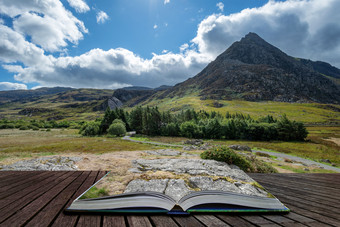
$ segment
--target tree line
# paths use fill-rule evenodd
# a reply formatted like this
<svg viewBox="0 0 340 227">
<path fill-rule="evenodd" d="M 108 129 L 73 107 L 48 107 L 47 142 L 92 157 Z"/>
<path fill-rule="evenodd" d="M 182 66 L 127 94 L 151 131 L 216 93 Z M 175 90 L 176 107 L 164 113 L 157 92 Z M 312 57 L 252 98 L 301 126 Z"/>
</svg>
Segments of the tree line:
<svg viewBox="0 0 340 227">
<path fill-rule="evenodd" d="M 228 112 L 224 115 L 214 111 L 208 112 L 203 110 L 197 111 L 190 109 L 176 113 L 172 113 L 169 111 L 161 111 L 156 107 L 141 107 L 139 106 L 129 112 L 122 109 L 111 110 L 108 108 L 105 112 L 104 117 L 93 122 L 86 122 L 80 130 L 80 133 L 86 136 L 91 136 L 104 134 L 123 135 L 127 131 L 136 131 L 137 133 L 152 136 L 181 136 L 191 138 L 216 139 L 231 139 L 254 140 L 260 140 L 267 141 L 272 140 L 295 141 L 302 141 L 307 137 L 308 133 L 303 123 L 289 120 L 285 114 L 278 119 L 270 115 L 260 118 L 256 120 L 249 116 L 241 113 L 232 114 Z"/>
</svg>

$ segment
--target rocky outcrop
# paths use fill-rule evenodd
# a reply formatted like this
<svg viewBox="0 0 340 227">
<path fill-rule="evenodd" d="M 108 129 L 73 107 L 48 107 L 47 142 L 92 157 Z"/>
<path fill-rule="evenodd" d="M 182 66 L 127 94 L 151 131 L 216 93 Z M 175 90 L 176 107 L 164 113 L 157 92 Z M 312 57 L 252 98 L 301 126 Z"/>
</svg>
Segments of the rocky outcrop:
<svg viewBox="0 0 340 227">
<path fill-rule="evenodd" d="M 26 160 L 17 162 L 11 165 L 8 165 L 0 166 L 0 170 L 4 170 L 27 171 L 62 171 L 77 170 L 78 167 L 74 164 L 78 161 L 82 160 L 82 158 L 78 157 L 69 157 L 56 156 L 52 157 L 43 157 L 35 159 Z"/>
</svg>

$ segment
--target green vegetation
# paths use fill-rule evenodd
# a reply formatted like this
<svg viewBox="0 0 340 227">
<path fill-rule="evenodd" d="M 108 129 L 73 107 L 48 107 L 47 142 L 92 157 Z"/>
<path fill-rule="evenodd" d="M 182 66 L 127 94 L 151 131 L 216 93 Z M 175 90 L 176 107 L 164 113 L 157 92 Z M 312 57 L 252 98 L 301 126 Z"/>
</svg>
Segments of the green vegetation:
<svg viewBox="0 0 340 227">
<path fill-rule="evenodd" d="M 16 129 L 5 129 L 0 131 L 0 160 L 13 157 L 21 158 L 30 157 L 38 157 L 42 155 L 53 154 L 70 154 L 75 153 L 88 154 L 86 153 L 95 154 L 101 154 L 110 152 L 121 151 L 149 150 L 157 148 L 155 146 L 146 144 L 140 144 L 128 141 L 122 140 L 119 138 L 93 137 L 83 137 L 77 133 L 79 130 L 69 129 L 53 129 L 49 132 L 45 131 L 23 131 Z"/>
<path fill-rule="evenodd" d="M 92 188 L 79 198 L 82 199 L 98 198 L 101 197 L 108 196 L 109 194 L 107 189 L 103 188 L 98 189 L 97 187 L 93 186 Z"/>
<path fill-rule="evenodd" d="M 235 151 L 225 146 L 219 146 L 221 147 L 216 147 L 204 152 L 200 155 L 202 159 L 210 159 L 218 161 L 222 161 L 227 163 L 229 164 L 233 164 L 237 166 L 244 171 L 248 172 L 269 173 L 277 173 L 276 169 L 260 160 L 256 159 L 256 157 L 254 156 L 246 157 L 239 154 Z"/>
<path fill-rule="evenodd" d="M 117 136 L 124 136 L 126 133 L 126 128 L 124 124 L 123 123 L 115 122 L 113 122 L 110 126 L 108 130 L 108 134 L 110 135 Z M 114 120 L 116 121 L 118 119 Z"/>
<path fill-rule="evenodd" d="M 179 112 L 183 110 L 194 109 L 197 111 L 202 110 L 209 112 L 216 111 L 223 115 L 224 115 L 228 112 L 233 114 L 238 113 L 249 114 L 252 118 L 256 119 L 269 114 L 276 118 L 278 118 L 285 114 L 286 114 L 289 119 L 305 123 L 313 123 L 332 124 L 336 123 L 340 124 L 340 117 L 339 112 L 335 110 L 340 109 L 340 105 L 330 104 L 306 103 L 295 103 L 275 102 L 271 101 L 265 102 L 254 102 L 239 100 L 218 100 L 222 107 L 215 107 L 214 104 L 215 100 L 207 99 L 201 100 L 199 95 L 195 93 L 186 96 L 161 99 L 154 98 L 146 103 L 141 103 L 141 105 L 158 106 L 159 109 L 163 111 Z"/>
<path fill-rule="evenodd" d="M 138 106 L 129 113 L 121 109 L 116 109 L 112 111 L 107 109 L 103 118 L 100 123 L 99 130 L 102 134 L 106 134 L 111 124 L 118 119 L 127 126 L 126 128 L 146 135 L 177 136 L 192 138 L 221 139 L 235 139 L 258 140 L 268 141 L 272 140 L 297 141 L 303 141 L 308 134 L 306 129 L 302 123 L 291 121 L 284 114 L 278 121 L 269 115 L 256 120 L 252 119 L 249 115 L 227 113 L 223 116 L 216 112 L 211 112 L 201 111 L 197 112 L 191 109 L 176 114 L 172 114 L 168 111 L 164 112 L 159 111 L 157 107 L 152 108 L 148 107 L 144 108 Z M 111 130 L 110 134 L 119 135 Z"/>
</svg>

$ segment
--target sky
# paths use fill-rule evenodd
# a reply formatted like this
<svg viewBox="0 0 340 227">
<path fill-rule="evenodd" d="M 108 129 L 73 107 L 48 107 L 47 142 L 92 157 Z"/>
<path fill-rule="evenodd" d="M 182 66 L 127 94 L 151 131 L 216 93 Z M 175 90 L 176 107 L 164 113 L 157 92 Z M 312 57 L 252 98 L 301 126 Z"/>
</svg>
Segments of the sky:
<svg viewBox="0 0 340 227">
<path fill-rule="evenodd" d="M 0 90 L 31 89 L 42 87 L 106 88 L 113 89 L 129 86 L 157 87 L 163 85 L 173 85 L 194 76 L 226 49 L 234 42 L 239 40 L 250 32 L 254 32 L 270 43 L 292 56 L 325 61 L 340 68 L 340 0 L 334 0 L 202 0 L 0 0 Z"/>
</svg>

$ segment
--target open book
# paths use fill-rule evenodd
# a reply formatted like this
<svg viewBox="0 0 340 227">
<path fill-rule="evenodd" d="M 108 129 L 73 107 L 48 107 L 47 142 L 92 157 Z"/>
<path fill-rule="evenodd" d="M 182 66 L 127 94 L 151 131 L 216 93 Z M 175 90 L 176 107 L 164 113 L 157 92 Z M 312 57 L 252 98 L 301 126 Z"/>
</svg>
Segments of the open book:
<svg viewBox="0 0 340 227">
<path fill-rule="evenodd" d="M 157 213 L 182 214 L 196 212 L 289 212 L 289 209 L 241 170 L 232 169 L 226 164 L 211 160 L 194 160 L 187 163 L 182 159 L 158 159 L 154 160 L 138 160 L 134 167 L 143 166 L 137 170 L 135 175 L 125 188 L 123 193 L 117 194 L 106 192 L 110 186 L 109 181 L 114 181 L 114 184 L 118 184 L 115 179 L 117 178 L 113 172 L 109 173 L 75 200 L 66 210 L 68 212 L 104 212 L 127 213 Z M 164 171 L 169 162 L 176 171 Z M 187 165 L 184 170 L 180 168 L 181 163 Z M 220 176 L 223 172 L 225 176 Z M 154 166 L 153 170 L 150 166 Z M 201 171 L 205 169 L 209 171 Z"/>
</svg>

